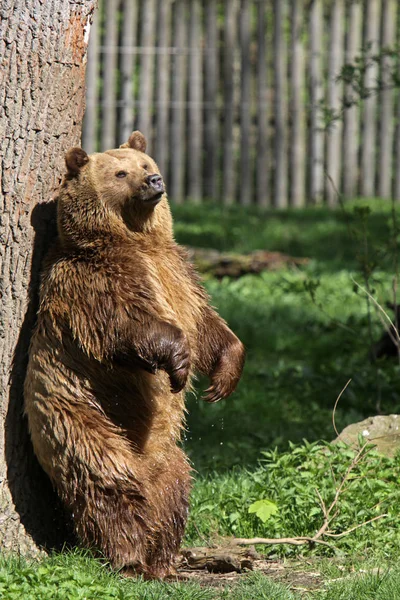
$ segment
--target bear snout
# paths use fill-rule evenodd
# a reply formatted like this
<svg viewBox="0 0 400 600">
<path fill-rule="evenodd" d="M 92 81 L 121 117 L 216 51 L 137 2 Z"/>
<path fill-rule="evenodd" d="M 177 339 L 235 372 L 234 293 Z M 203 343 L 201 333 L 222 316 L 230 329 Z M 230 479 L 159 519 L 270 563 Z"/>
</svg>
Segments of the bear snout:
<svg viewBox="0 0 400 600">
<path fill-rule="evenodd" d="M 146 177 L 146 182 L 149 186 L 153 188 L 155 192 L 159 193 L 163 193 L 164 191 L 164 186 L 162 177 L 158 174 L 153 174 Z"/>
</svg>

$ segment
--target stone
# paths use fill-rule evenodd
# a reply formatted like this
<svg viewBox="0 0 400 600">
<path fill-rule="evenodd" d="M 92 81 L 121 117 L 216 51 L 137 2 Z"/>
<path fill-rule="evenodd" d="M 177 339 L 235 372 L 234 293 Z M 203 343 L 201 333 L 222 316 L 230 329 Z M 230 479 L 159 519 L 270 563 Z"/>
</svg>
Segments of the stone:
<svg viewBox="0 0 400 600">
<path fill-rule="evenodd" d="M 370 442 L 376 446 L 376 451 L 388 457 L 393 457 L 400 448 L 400 415 L 393 414 L 391 415 L 381 415 L 369 417 L 363 421 L 347 426 L 333 442 L 336 443 L 340 441 L 352 446 L 359 446 L 359 436 L 362 436 L 366 442 Z"/>
</svg>

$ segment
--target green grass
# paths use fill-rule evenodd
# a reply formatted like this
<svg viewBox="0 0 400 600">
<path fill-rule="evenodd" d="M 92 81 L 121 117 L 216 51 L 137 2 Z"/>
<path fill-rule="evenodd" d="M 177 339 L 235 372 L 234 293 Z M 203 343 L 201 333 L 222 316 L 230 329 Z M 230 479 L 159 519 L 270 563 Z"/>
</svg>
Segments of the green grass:
<svg viewBox="0 0 400 600">
<path fill-rule="evenodd" d="M 212 406 L 195 397 L 189 397 L 187 427 L 184 444 L 196 471 L 185 544 L 203 544 L 219 535 L 276 537 L 313 534 L 321 526 L 323 517 L 316 489 L 328 504 L 354 455 L 347 449 L 318 441 L 333 440 L 332 411 L 336 398 L 349 378 L 353 379 L 337 407 L 336 422 L 338 428 L 376 413 L 378 403 L 384 413 L 400 412 L 400 369 L 396 361 L 384 360 L 373 366 L 369 358 L 370 343 L 380 337 L 382 326 L 375 310 L 371 311 L 371 331 L 366 298 L 354 285 L 354 279 L 363 285 L 366 273 L 375 297 L 381 302 L 391 298 L 395 245 L 391 234 L 390 203 L 360 201 L 349 204 L 345 212 L 320 209 L 259 213 L 256 209 L 182 206 L 174 208 L 176 236 L 181 243 L 235 252 L 268 249 L 311 259 L 305 267 L 242 277 L 238 280 L 205 281 L 214 304 L 247 346 L 247 359 L 244 375 L 236 393 L 231 398 Z M 304 597 L 325 600 L 387 600 L 400 597 L 400 570 L 391 567 L 397 558 L 400 536 L 397 525 L 400 508 L 400 458 L 386 459 L 371 452 L 358 464 L 340 501 L 338 515 L 331 528 L 338 533 L 385 512 L 388 516 L 334 541 L 335 551 L 320 546 L 300 550 L 288 545 L 263 548 L 271 557 L 290 559 L 306 554 L 314 569 L 316 559 L 323 579 L 320 589 L 305 593 L 259 574 L 244 576 L 234 588 L 202 588 L 196 584 L 177 584 L 126 580 L 111 572 L 105 564 L 79 552 L 58 554 L 39 563 L 4 557 L 0 563 L 0 599 L 117 599 L 242 600 L 296 600 Z M 248 509 L 255 501 L 271 500 L 278 511 L 264 522 Z M 367 563 L 369 574 L 356 574 Z M 207 382 L 199 381 L 199 391 Z M 380 565 L 381 572 L 370 571 Z"/>
<path fill-rule="evenodd" d="M 245 276 L 238 280 L 206 280 L 214 304 L 247 346 L 247 357 L 244 375 L 237 391 L 231 398 L 214 406 L 209 406 L 194 398 L 189 399 L 188 429 L 185 446 L 198 472 L 230 468 L 236 464 L 256 465 L 261 450 L 277 446 L 285 449 L 289 441 L 331 439 L 335 436 L 331 421 L 331 412 L 336 398 L 347 381 L 352 377 L 352 382 L 340 402 L 336 417 L 338 428 L 376 413 L 378 404 L 384 413 L 400 411 L 400 369 L 392 360 L 372 365 L 369 358 L 371 342 L 380 338 L 382 327 L 377 311 L 371 307 L 372 337 L 370 330 L 366 296 L 355 285 L 354 280 L 365 286 L 365 273 L 369 274 L 369 285 L 381 303 L 392 298 L 392 284 L 394 265 L 391 229 L 390 203 L 358 201 L 350 204 L 346 212 L 317 209 L 260 214 L 253 209 L 224 209 L 213 206 L 195 207 L 185 206 L 174 209 L 177 238 L 179 242 L 240 252 L 263 248 L 310 258 L 310 263 L 303 268 Z"/>
<path fill-rule="evenodd" d="M 264 452 L 256 469 L 237 468 L 223 473 L 214 473 L 199 479 L 193 490 L 190 516 L 187 531 L 187 543 L 198 544 L 216 536 L 259 537 L 274 538 L 300 536 L 312 537 L 324 522 L 319 495 L 328 507 L 334 498 L 337 487 L 353 460 L 354 452 L 343 446 L 316 442 L 312 444 L 306 442 L 285 452 L 273 451 Z M 321 546 L 313 549 L 285 545 L 261 547 L 263 553 L 287 558 L 302 553 L 346 557 L 359 555 L 367 559 L 386 561 L 397 557 L 400 543 L 400 532 L 396 525 L 400 508 L 400 458 L 389 459 L 369 451 L 354 469 L 336 506 L 338 514 L 330 526 L 332 533 L 342 533 L 357 525 L 383 514 L 387 516 L 355 531 L 350 535 L 332 541 L 334 549 Z M 258 515 L 248 511 L 254 501 L 270 500 L 277 506 L 277 512 L 264 522 Z"/>
<path fill-rule="evenodd" d="M 400 583 L 400 574 L 398 570 L 394 571 L 383 569 L 379 572 L 364 575 L 354 578 L 341 581 L 328 585 L 326 591 L 316 596 L 322 600 L 394 600 L 399 597 Z"/>
<path fill-rule="evenodd" d="M 188 204 L 172 207 L 175 220 L 174 228 L 177 239 L 181 243 L 196 247 L 213 248 L 223 251 L 236 252 L 247 252 L 258 249 L 265 249 L 287 253 L 293 256 L 315 258 L 325 272 L 346 268 L 358 268 L 359 263 L 358 259 L 362 249 L 360 241 L 363 237 L 363 221 L 368 225 L 370 238 L 376 242 L 387 242 L 388 231 L 390 227 L 391 203 L 383 200 L 374 199 L 370 201 L 358 200 L 347 203 L 345 211 L 341 209 L 331 210 L 323 207 L 281 211 L 273 210 L 261 212 L 254 207 L 223 207 L 213 204 L 206 204 L 200 207 Z M 391 252 L 377 244 L 374 250 L 382 261 L 389 265 Z"/>
<path fill-rule="evenodd" d="M 75 552 L 48 558 L 40 562 L 14 558 L 10 559 L 2 558 L 0 562 L 0 597 L 4 600 L 300 600 L 306 598 L 317 600 L 393 600 L 399 597 L 400 583 L 400 570 L 396 567 L 391 568 L 371 569 L 365 562 L 357 564 L 355 570 L 329 568 L 329 578 L 325 578 L 320 588 L 304 594 L 304 584 L 295 586 L 296 590 L 291 591 L 288 583 L 276 582 L 258 572 L 245 575 L 232 587 L 227 585 L 216 588 L 203 588 L 197 584 L 148 582 L 124 579 L 112 573 L 98 561 L 90 559 L 81 553 Z"/>
<path fill-rule="evenodd" d="M 146 582 L 140 579 L 134 581 L 120 577 L 112 572 L 100 562 L 81 552 L 74 552 L 54 556 L 40 562 L 14 558 L 2 559 L 0 563 L 0 599 L 5 600 L 144 600 L 162 600 L 166 599 L 177 600 L 207 600 L 212 599 L 213 595 L 196 584 L 173 584 L 153 582 Z"/>
</svg>

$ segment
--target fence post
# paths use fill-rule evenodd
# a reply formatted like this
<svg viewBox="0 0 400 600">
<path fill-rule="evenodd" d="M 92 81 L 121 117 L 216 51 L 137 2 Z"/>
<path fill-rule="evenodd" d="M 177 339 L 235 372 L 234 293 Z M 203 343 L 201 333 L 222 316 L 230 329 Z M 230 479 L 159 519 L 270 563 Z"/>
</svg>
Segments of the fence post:
<svg viewBox="0 0 400 600">
<path fill-rule="evenodd" d="M 257 129 L 256 148 L 257 152 L 256 169 L 256 205 L 266 207 L 270 206 L 271 202 L 270 171 L 269 146 L 269 138 L 268 117 L 269 113 L 268 100 L 267 73 L 267 65 L 266 38 L 267 34 L 266 11 L 266 4 L 263 2 L 258 2 L 257 9 L 257 58 L 256 71 L 257 93 Z"/>
<path fill-rule="evenodd" d="M 330 124 L 327 133 L 327 142 L 326 165 L 327 176 L 326 181 L 326 190 L 327 202 L 329 206 L 333 207 L 338 204 L 341 185 L 342 129 L 342 115 L 340 112 L 342 100 L 343 85 L 336 80 L 342 66 L 343 62 L 344 26 L 344 4 L 343 0 L 335 0 L 331 7 L 330 36 L 328 67 L 328 106 L 339 117 Z"/>
<path fill-rule="evenodd" d="M 393 90 L 390 89 L 391 81 L 390 73 L 388 71 L 395 61 L 390 57 L 386 56 L 381 59 L 381 82 L 384 88 L 381 93 L 381 99 L 380 104 L 381 110 L 379 136 L 379 142 L 378 195 L 384 198 L 388 198 L 392 197 L 392 175 L 393 153 L 393 127 L 394 123 L 393 104 Z M 396 2 L 393 0 L 383 0 L 382 13 L 382 33 L 381 48 L 387 48 L 392 46 L 395 39 L 395 27 L 397 20 Z"/>
<path fill-rule="evenodd" d="M 118 0 L 106 0 L 104 3 L 104 40 L 103 44 L 104 54 L 103 90 L 102 99 L 102 114 L 101 119 L 102 123 L 101 150 L 105 150 L 116 147 L 116 84 L 117 62 L 117 50 L 118 32 L 117 28 L 118 12 Z"/>
<path fill-rule="evenodd" d="M 396 112 L 397 118 L 397 123 L 395 141 L 395 156 L 394 171 L 395 175 L 394 182 L 394 199 L 398 202 L 400 202 L 400 91 L 398 91 L 397 96 L 397 108 Z M 400 47 L 400 29 L 397 25 L 397 38 L 396 42 Z M 400 60 L 398 60 L 398 64 L 397 75 L 400 81 Z M 399 10 L 397 20 L 398 25 L 400 21 L 400 12 Z"/>
<path fill-rule="evenodd" d="M 136 62 L 136 57 L 135 48 L 137 44 L 138 4 L 137 0 L 123 0 L 122 8 L 123 16 L 122 23 L 120 76 L 121 74 L 121 100 L 122 104 L 120 112 L 119 137 L 119 143 L 125 143 L 133 129 L 134 120 L 133 89 L 133 84 L 134 66 Z"/>
<path fill-rule="evenodd" d="M 204 185 L 203 189 L 206 197 L 216 199 L 217 197 L 217 175 L 219 163 L 218 140 L 218 135 L 219 131 L 217 99 L 218 83 L 218 57 L 219 51 L 218 44 L 217 21 L 217 4 L 216 0 L 207 0 L 205 4 L 205 50 L 204 73 Z"/>
<path fill-rule="evenodd" d="M 174 56 L 172 68 L 171 95 L 172 104 L 170 138 L 170 191 L 172 200 L 178 204 L 182 203 L 184 198 L 184 168 L 185 146 L 184 123 L 185 125 L 185 113 L 184 109 L 186 85 L 185 76 L 186 71 L 185 67 L 186 59 L 185 55 L 186 49 L 186 39 L 185 0 L 175 0 L 173 24 Z"/>
<path fill-rule="evenodd" d="M 291 125 L 289 149 L 290 173 L 291 191 L 290 195 L 291 205 L 295 207 L 302 207 L 305 203 L 305 172 L 306 166 L 305 155 L 306 151 L 305 134 L 304 96 L 304 51 L 302 39 L 304 12 L 304 0 L 292 0 L 291 5 L 291 41 L 290 64 L 290 105 Z"/>
<path fill-rule="evenodd" d="M 197 203 L 201 202 L 202 150 L 202 53 L 200 40 L 201 12 L 201 6 L 199 0 L 190 0 L 189 33 L 188 86 L 188 98 L 189 102 L 188 117 L 188 148 L 186 166 L 187 164 L 188 184 L 188 195 L 189 199 Z"/>
<path fill-rule="evenodd" d="M 169 122 L 169 108 L 170 74 L 171 56 L 169 47 L 171 43 L 171 0 L 157 0 L 157 38 L 156 73 L 155 77 L 156 85 L 155 100 L 154 104 L 155 108 L 155 125 L 154 148 L 154 155 L 163 176 L 167 177 L 168 167 L 168 144 Z"/>
<path fill-rule="evenodd" d="M 370 197 L 374 196 L 375 192 L 376 158 L 377 159 L 376 145 L 377 139 L 376 133 L 377 127 L 377 100 L 376 93 L 373 92 L 369 97 L 364 100 L 363 107 L 363 133 L 361 145 L 361 195 Z M 380 21 L 380 3 L 376 0 L 367 0 L 366 6 L 365 25 L 365 40 L 364 45 L 366 53 L 370 57 L 376 53 L 378 49 Z M 378 79 L 379 71 L 377 62 L 372 62 L 370 67 L 366 71 L 364 83 L 365 87 L 372 89 L 376 88 Z"/>
<path fill-rule="evenodd" d="M 310 8 L 310 99 L 311 104 L 310 127 L 310 196 L 313 204 L 319 204 L 323 202 L 324 179 L 323 169 L 324 165 L 324 124 L 322 120 L 321 109 L 321 103 L 324 99 L 322 80 L 322 55 L 323 19 L 322 4 L 321 0 L 312 0 Z"/>
<path fill-rule="evenodd" d="M 252 191 L 250 150 L 251 138 L 250 134 L 251 122 L 251 91 L 250 87 L 251 77 L 250 48 L 250 11 L 249 0 L 241 0 L 240 16 L 239 23 L 239 33 L 241 56 L 240 87 L 240 169 L 239 198 L 241 205 L 247 205 L 251 204 L 252 199 L 251 195 Z"/>
<path fill-rule="evenodd" d="M 139 98 L 137 120 L 137 127 L 145 136 L 148 142 L 148 151 L 151 152 L 152 136 L 152 111 L 154 72 L 154 68 L 155 16 L 155 0 L 147 0 L 143 4 L 144 10 L 142 16 L 140 45 L 141 46 L 139 84 Z"/>
<path fill-rule="evenodd" d="M 275 143 L 274 147 L 275 155 L 274 184 L 274 205 L 278 208 L 286 208 L 288 204 L 287 183 L 287 179 L 288 175 L 287 170 L 287 108 L 286 98 L 287 94 L 286 75 L 286 47 L 283 33 L 286 1 L 280 0 L 274 0 L 274 80 L 275 84 L 274 97 L 274 114 L 275 130 L 274 135 Z"/>
<path fill-rule="evenodd" d="M 360 136 L 360 111 L 358 98 L 354 96 L 352 86 L 348 84 L 345 88 L 344 98 L 345 106 L 343 122 L 344 127 L 343 142 L 343 193 L 346 198 L 353 198 L 357 193 L 359 178 L 359 163 L 358 156 Z M 351 2 L 348 9 L 348 30 L 346 38 L 346 49 L 345 51 L 346 63 L 353 63 L 355 58 L 359 53 L 361 49 L 362 37 L 362 12 L 363 8 L 360 2 Z"/>
<path fill-rule="evenodd" d="M 234 201 L 236 174 L 234 166 L 234 154 L 233 150 L 234 146 L 233 134 L 234 120 L 234 62 L 236 27 L 236 18 L 237 7 L 236 0 L 225 0 L 224 41 L 225 54 L 223 64 L 224 100 L 223 140 L 223 162 L 222 185 L 222 193 L 224 204 L 231 205 Z"/>
</svg>

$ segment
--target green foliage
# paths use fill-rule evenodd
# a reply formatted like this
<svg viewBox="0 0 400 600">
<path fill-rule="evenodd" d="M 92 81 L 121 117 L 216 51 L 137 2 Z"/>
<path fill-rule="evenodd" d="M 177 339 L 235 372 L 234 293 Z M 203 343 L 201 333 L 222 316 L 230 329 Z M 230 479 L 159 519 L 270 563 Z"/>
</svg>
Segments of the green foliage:
<svg viewBox="0 0 400 600">
<path fill-rule="evenodd" d="M 278 512 L 278 506 L 273 502 L 267 499 L 263 498 L 263 499 L 258 500 L 253 503 L 249 506 L 248 511 L 251 515 L 253 513 L 264 523 L 272 516 Z"/>
<path fill-rule="evenodd" d="M 32 561 L 27 561 L 21 558 L 2 558 L 0 562 L 0 599 L 5 600 L 168 600 L 211 600 L 215 597 L 211 591 L 203 590 L 196 584 L 173 584 L 154 582 L 146 582 L 141 579 L 133 580 L 122 578 L 109 570 L 107 566 L 80 551 L 53 556 L 40 562 Z"/>
<path fill-rule="evenodd" d="M 376 413 L 377 387 L 376 373 L 369 359 L 370 340 L 368 310 L 363 293 L 355 293 L 353 279 L 363 282 L 362 276 L 349 270 L 323 274 L 315 265 L 301 271 L 282 271 L 255 276 L 247 276 L 238 280 L 208 281 L 207 285 L 216 306 L 245 344 L 247 356 L 243 377 L 237 391 L 231 398 L 211 406 L 194 397 L 189 397 L 188 430 L 185 437 L 185 445 L 198 471 L 256 463 L 260 451 L 275 446 L 286 447 L 289 440 L 297 443 L 303 439 L 332 439 L 335 435 L 332 427 L 331 414 L 335 400 L 348 379 L 353 379 L 339 403 L 336 417 L 338 429 Z M 379 365 L 379 384 L 383 411 L 395 412 L 400 409 L 399 383 L 400 373 L 396 362 L 382 361 Z M 383 271 L 375 271 L 373 288 L 382 300 L 390 296 L 392 275 Z M 382 325 L 377 314 L 372 313 L 373 335 L 375 341 L 381 335 Z"/>
<path fill-rule="evenodd" d="M 203 544 L 218 535 L 245 537 L 313 536 L 324 522 L 317 490 L 328 505 L 355 454 L 347 448 L 317 441 L 336 437 L 332 427 L 332 408 L 346 381 L 353 380 L 340 400 L 335 417 L 338 428 L 376 413 L 377 396 L 380 395 L 382 412 L 400 412 L 400 368 L 395 362 L 382 360 L 373 367 L 369 357 L 371 335 L 376 341 L 382 332 L 381 322 L 354 281 L 364 285 L 367 277 L 370 290 L 381 303 L 392 298 L 393 267 L 398 251 L 397 208 L 382 201 L 346 203 L 346 212 L 321 209 L 259 213 L 255 208 L 199 206 L 174 207 L 177 237 L 181 243 L 237 252 L 265 249 L 312 259 L 303 269 L 289 269 L 236 279 L 205 282 L 214 304 L 246 344 L 247 358 L 243 379 L 232 398 L 210 406 L 192 396 L 189 400 L 188 426 L 184 443 L 196 470 L 185 544 Z M 357 561 L 374 566 L 397 560 L 400 537 L 396 519 L 400 509 L 400 458 L 387 459 L 370 452 L 355 468 L 338 504 L 339 511 L 330 528 L 338 534 L 385 512 L 389 516 L 332 541 L 346 573 L 322 559 L 333 555 L 326 547 L 267 546 L 259 549 L 274 556 L 317 555 L 325 579 L 337 579 L 311 594 L 313 598 L 324 600 L 387 600 L 400 597 L 400 574 L 397 570 L 354 576 L 352 567 Z M 37 563 L 16 558 L 0 559 L 0 598 L 32 600 L 115 600 L 211 600 L 218 599 L 243 600 L 296 600 L 301 596 L 259 574 L 246 575 L 234 588 L 205 589 L 196 584 L 134 581 L 121 578 L 101 562 L 81 553 L 64 553 Z M 208 384 L 200 380 L 199 389 Z"/>
<path fill-rule="evenodd" d="M 398 365 L 388 360 L 372 365 L 369 354 L 372 342 L 380 338 L 383 328 L 375 307 L 368 307 L 365 295 L 353 282 L 364 284 L 368 274 L 370 290 L 382 304 L 392 297 L 393 261 L 396 253 L 391 244 L 392 208 L 390 202 L 365 200 L 346 204 L 346 212 L 321 209 L 263 213 L 239 207 L 228 209 L 208 205 L 200 207 L 186 206 L 174 208 L 178 241 L 240 252 L 263 248 L 310 258 L 310 263 L 302 269 L 289 269 L 219 281 L 210 278 L 206 283 L 215 306 L 245 343 L 247 356 L 243 378 L 236 393 L 227 400 L 211 406 L 193 397 L 189 398 L 188 427 L 185 437 L 185 447 L 199 472 L 229 468 L 235 465 L 255 465 L 261 451 L 275 446 L 286 448 L 289 441 L 332 439 L 335 435 L 332 427 L 331 414 L 335 400 L 348 379 L 352 381 L 339 403 L 336 418 L 338 428 L 376 413 L 379 397 L 383 413 L 400 411 L 399 381 L 400 373 Z"/>
<path fill-rule="evenodd" d="M 259 573 L 255 573 L 244 577 L 233 589 L 227 589 L 216 597 L 226 600 L 299 600 L 299 596 L 290 592 L 288 586 L 280 583 L 276 583 L 264 575 Z"/>
<path fill-rule="evenodd" d="M 373 201 L 361 200 L 346 203 L 346 211 L 329 209 L 321 207 L 298 210 L 273 210 L 261 211 L 254 207 L 225 207 L 212 204 L 195 205 L 187 204 L 172 207 L 175 219 L 174 228 L 178 242 L 196 247 L 213 248 L 223 251 L 243 253 L 259 249 L 284 252 L 292 256 L 313 258 L 317 262 L 320 269 L 329 272 L 341 269 L 357 269 L 359 265 L 360 242 L 363 236 L 363 230 L 358 211 L 367 205 L 371 211 L 372 218 L 368 219 L 369 236 L 374 242 L 374 254 L 378 252 L 380 268 L 389 267 L 393 256 L 386 251 L 391 227 L 391 202 L 375 199 Z"/>
<path fill-rule="evenodd" d="M 400 593 L 400 573 L 398 569 L 391 571 L 385 568 L 380 570 L 375 569 L 371 572 L 357 577 L 349 578 L 341 578 L 341 580 L 327 585 L 327 589 L 315 596 L 321 600 L 393 600 L 399 597 Z"/>
<path fill-rule="evenodd" d="M 317 490 L 328 507 L 335 496 L 336 491 L 355 455 L 354 451 L 341 444 L 311 443 L 306 442 L 296 446 L 290 443 L 290 450 L 286 452 L 271 450 L 263 452 L 258 468 L 250 470 L 237 468 L 222 475 L 215 473 L 197 480 L 192 496 L 189 525 L 187 531 L 187 544 L 197 543 L 201 537 L 234 535 L 238 537 L 272 537 L 313 536 L 323 523 L 323 514 Z M 341 534 L 356 525 L 383 514 L 388 514 L 385 518 L 360 528 L 347 535 L 331 541 L 341 553 L 386 558 L 397 556 L 400 539 L 400 532 L 396 526 L 397 516 L 400 510 L 400 491 L 398 485 L 400 474 L 400 458 L 390 459 L 369 451 L 352 471 L 337 504 L 338 513 L 330 527 L 333 533 Z M 290 546 L 263 546 L 263 552 L 287 556 L 299 553 L 298 547 Z M 267 494 L 275 507 L 265 519 L 259 517 L 255 508 L 261 509 L 260 501 Z M 310 551 L 324 554 L 332 551 L 322 546 L 317 546 Z M 309 547 L 301 547 L 301 554 L 310 552 Z"/>
</svg>

